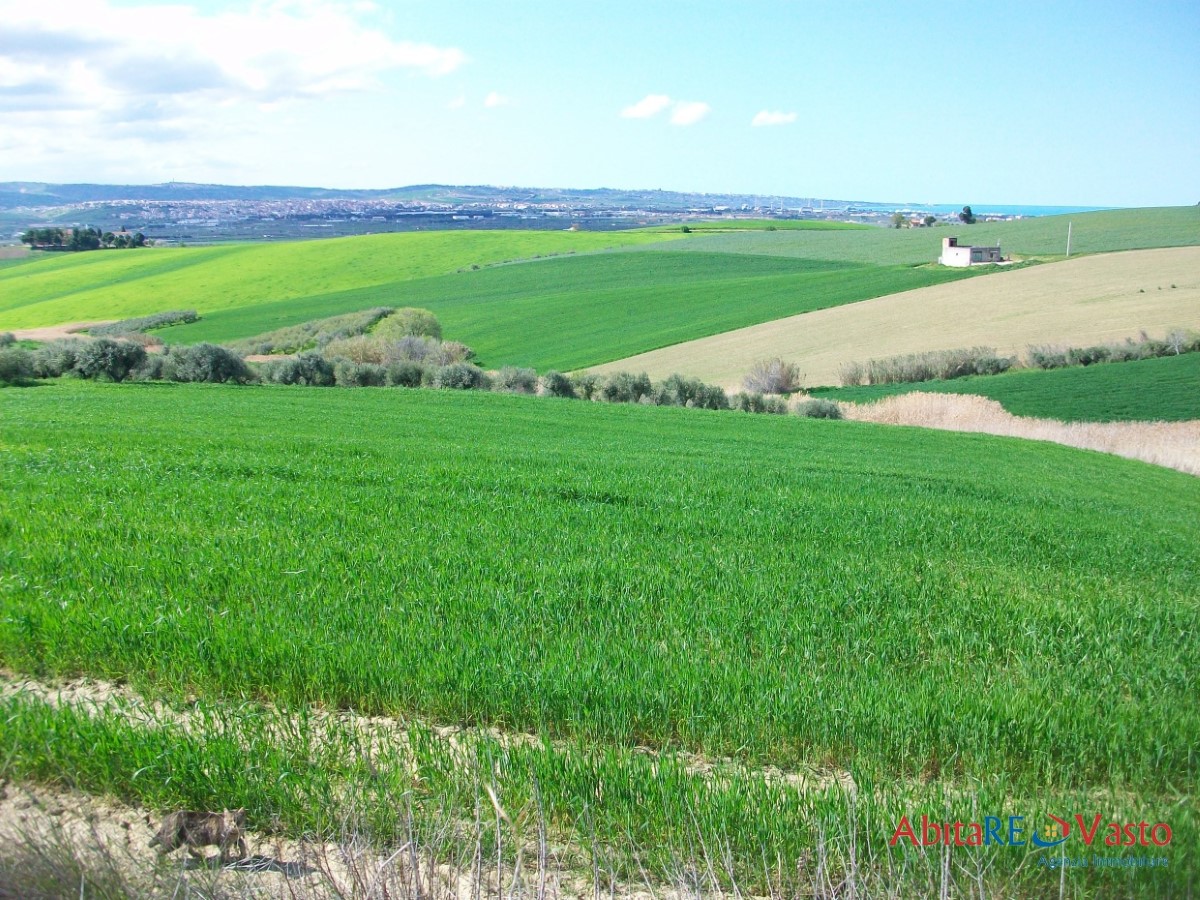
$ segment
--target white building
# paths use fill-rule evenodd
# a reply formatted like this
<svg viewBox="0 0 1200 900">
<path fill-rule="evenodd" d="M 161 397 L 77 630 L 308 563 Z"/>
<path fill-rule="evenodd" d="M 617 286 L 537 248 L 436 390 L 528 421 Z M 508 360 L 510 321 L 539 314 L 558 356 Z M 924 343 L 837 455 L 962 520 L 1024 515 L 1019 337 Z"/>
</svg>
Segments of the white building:
<svg viewBox="0 0 1200 900">
<path fill-rule="evenodd" d="M 1001 247 L 960 246 L 956 236 L 943 239 L 942 253 L 938 260 L 940 264 L 953 267 L 967 267 L 974 264 L 1002 262 Z"/>
</svg>

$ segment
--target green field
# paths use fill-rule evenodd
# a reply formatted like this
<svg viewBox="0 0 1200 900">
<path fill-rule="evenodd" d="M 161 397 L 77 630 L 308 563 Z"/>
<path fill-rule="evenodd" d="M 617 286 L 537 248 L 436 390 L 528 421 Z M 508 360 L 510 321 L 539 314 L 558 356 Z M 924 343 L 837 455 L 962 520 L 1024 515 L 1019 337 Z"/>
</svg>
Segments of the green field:
<svg viewBox="0 0 1200 900">
<path fill-rule="evenodd" d="M 1004 252 L 1022 257 L 1060 258 L 1065 254 L 1068 221 L 1072 224 L 1072 255 L 1160 247 L 1200 245 L 1200 206 L 1117 210 L 1025 219 L 1018 221 L 912 229 L 875 228 L 864 232 L 792 232 L 701 235 L 676 249 L 708 252 L 763 254 L 887 265 L 928 263 L 937 259 L 943 237 L 955 235 L 976 245 L 999 244 Z"/>
<path fill-rule="evenodd" d="M 266 719 L 229 712 L 244 701 L 409 716 L 431 723 L 492 726 L 567 742 L 558 751 L 532 745 L 505 757 L 515 809 L 536 785 L 563 829 L 598 823 L 605 840 L 628 834 L 638 846 L 679 846 L 689 796 L 750 878 L 760 849 L 791 853 L 815 846 L 814 822 L 845 818 L 845 798 L 742 775 L 708 785 L 687 771 L 632 752 L 635 747 L 727 758 L 747 771 L 846 772 L 859 783 L 860 851 L 883 854 L 897 810 L 1001 814 L 1079 801 L 1174 824 L 1171 871 L 1128 889 L 1148 893 L 1196 869 L 1195 787 L 1200 685 L 1200 481 L 1128 460 L 1018 440 L 775 417 L 441 392 L 164 385 L 101 385 L 69 382 L 0 391 L 0 665 L 42 677 L 89 674 L 129 683 L 150 695 L 199 696 L 214 707 L 210 744 L 180 729 L 154 739 L 124 723 L 9 701 L 0 723 L 0 760 L 20 777 L 51 778 L 76 771 L 79 784 L 134 799 L 233 805 L 251 794 L 259 826 L 316 827 L 345 770 L 297 730 L 243 772 L 231 747 L 260 746 L 279 730 Z M 463 785 L 434 771 L 418 788 L 430 805 Z M 1001 849 L 988 858 L 995 878 L 1021 867 L 1025 855 Z M 168 783 L 134 773 L 147 764 L 179 774 Z M 1033 884 L 1057 885 L 1057 874 L 1027 866 Z"/>
<path fill-rule="evenodd" d="M 594 251 L 672 239 L 670 235 L 644 235 L 625 233 L 503 231 L 499 232 L 427 232 L 270 244 L 240 244 L 209 247 L 48 255 L 0 271 L 0 328 L 19 328 L 86 320 L 126 318 L 176 308 L 195 308 L 203 314 L 268 302 L 293 300 L 340 291 L 380 288 L 412 279 L 542 255 Z"/>
<path fill-rule="evenodd" d="M 982 395 L 998 401 L 1013 415 L 1075 421 L 1183 421 L 1200 419 L 1200 352 L 1170 357 L 1051 370 L 1026 369 L 993 376 L 978 376 L 946 381 L 815 389 L 812 394 L 860 403 L 913 391 Z"/>
<path fill-rule="evenodd" d="M 173 342 L 224 341 L 372 305 L 417 306 L 435 311 L 447 336 L 471 345 L 483 366 L 520 365 L 571 370 L 773 319 L 967 277 L 979 271 L 883 266 L 725 254 L 679 254 L 607 253 L 506 266 L 436 278 L 412 280 L 381 288 L 336 293 L 216 312 L 191 325 L 175 326 L 163 335 Z"/>
<path fill-rule="evenodd" d="M 381 305 L 422 305 L 437 312 L 449 337 L 470 344 L 489 367 L 510 364 L 576 369 L 774 319 L 964 277 L 964 271 L 915 266 L 936 256 L 944 229 L 848 229 L 838 228 L 685 235 L 681 233 L 452 232 L 384 235 L 286 244 L 246 245 L 41 258 L 0 269 L 0 329 L 140 315 L 173 308 L 196 308 L 204 320 L 163 333 L 170 341 L 233 340 L 314 319 Z M 1190 207 L 1074 215 L 1076 251 L 1083 252 L 1200 243 L 1200 211 Z M 972 241 L 999 241 L 1013 253 L 1054 254 L 1062 217 L 972 226 Z"/>
</svg>

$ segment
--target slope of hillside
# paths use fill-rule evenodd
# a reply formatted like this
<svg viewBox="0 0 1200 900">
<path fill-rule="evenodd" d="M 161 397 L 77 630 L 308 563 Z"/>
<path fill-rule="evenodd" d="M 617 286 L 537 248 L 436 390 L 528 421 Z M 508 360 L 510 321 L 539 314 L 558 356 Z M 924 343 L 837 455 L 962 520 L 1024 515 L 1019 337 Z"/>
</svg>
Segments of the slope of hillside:
<svg viewBox="0 0 1200 900">
<path fill-rule="evenodd" d="M 1200 606 L 1200 480 L 1138 463 L 1033 442 L 816 420 L 431 391 L 64 383 L 0 391 L 1 494 L 0 662 L 9 672 L 127 679 L 150 697 L 188 697 L 194 726 L 166 731 L 14 697 L 0 704 L 0 747 L 31 778 L 78 777 L 88 788 L 156 804 L 245 805 L 262 826 L 317 830 L 341 821 L 340 799 L 403 833 L 396 797 L 412 795 L 415 816 L 478 801 L 472 771 L 513 815 L 544 802 L 553 842 L 631 840 L 646 853 L 702 837 L 720 839 L 724 864 L 753 876 L 766 853 L 794 859 L 847 830 L 886 865 L 888 831 L 901 815 L 1028 814 L 1077 808 L 1077 793 L 1107 814 L 1169 822 L 1176 834 L 1166 879 L 1194 867 L 1195 813 L 1178 793 L 1192 779 L 1199 740 Z M 411 741 L 323 740 L 314 710 L 350 710 L 440 725 L 496 727 L 514 738 L 469 762 L 429 746 L 436 733 Z M 1011 873 L 1027 855 L 1002 846 L 979 871 Z M 805 787 L 829 771 L 844 773 L 858 794 Z M 704 777 L 707 762 L 724 758 L 762 774 Z M 253 711 L 252 698 L 295 718 L 287 729 Z M 376 792 L 350 793 L 328 773 L 376 784 Z M 1057 872 L 1028 867 L 1047 882 L 1028 896 L 1055 895 Z"/>
<path fill-rule="evenodd" d="M 177 308 L 194 308 L 202 314 L 341 291 L 370 288 L 468 268 L 551 254 L 594 251 L 669 240 L 684 236 L 618 233 L 504 231 L 500 232 L 424 232 L 273 244 L 250 244 L 54 255 L 0 270 L 0 328 L 34 327 L 75 321 L 123 318 Z M 366 301 L 360 308 L 379 304 Z"/>
<path fill-rule="evenodd" d="M 172 328 L 168 337 L 173 342 L 220 341 L 254 335 L 299 322 L 375 305 L 428 307 L 440 317 L 446 335 L 470 344 L 484 366 L 523 365 L 545 368 L 574 369 L 764 321 L 980 274 L 976 271 L 872 265 L 728 254 L 652 254 L 616 252 L 549 260 L 282 301 L 214 312 L 194 324 Z"/>
<path fill-rule="evenodd" d="M 943 237 L 954 235 L 975 245 L 999 244 L 1006 254 L 1055 258 L 1065 255 L 1068 223 L 1072 226 L 1072 255 L 1200 244 L 1200 206 L 1115 210 L 971 225 L 951 224 L 934 228 L 902 229 L 876 228 L 861 232 L 833 231 L 767 232 L 698 236 L 679 249 L 703 252 L 726 252 L 885 264 L 921 264 L 937 260 Z"/>
<path fill-rule="evenodd" d="M 835 385 L 843 363 L 921 351 L 987 345 L 1006 353 L 1020 353 L 1031 343 L 1060 343 L 1076 346 L 1118 340 L 1145 330 L 1159 336 L 1174 327 L 1200 328 L 1200 247 L 1182 247 L 1088 256 L 927 288 L 774 321 L 631 357 L 598 367 L 595 371 L 643 370 L 657 378 L 680 372 L 732 387 L 737 385 L 756 360 L 778 355 L 799 363 L 806 385 Z"/>
</svg>

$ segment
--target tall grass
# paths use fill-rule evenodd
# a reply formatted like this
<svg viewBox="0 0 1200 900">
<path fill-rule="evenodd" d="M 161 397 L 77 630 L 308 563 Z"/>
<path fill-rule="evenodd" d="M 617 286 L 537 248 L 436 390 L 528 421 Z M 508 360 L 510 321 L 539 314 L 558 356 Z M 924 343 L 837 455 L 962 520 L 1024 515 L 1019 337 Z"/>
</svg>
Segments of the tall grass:
<svg viewBox="0 0 1200 900">
<path fill-rule="evenodd" d="M 0 701 L 1 776 L 102 793 L 157 810 L 246 807 L 253 863 L 280 837 L 319 843 L 344 839 L 412 860 L 438 883 L 435 864 L 459 864 L 458 874 L 518 883 L 523 861 L 531 873 L 558 875 L 578 884 L 590 875 L 609 889 L 646 885 L 653 891 L 692 879 L 694 888 L 785 897 L 851 883 L 865 895 L 895 891 L 922 893 L 932 885 L 967 892 L 983 887 L 1005 896 L 1036 896 L 1056 882 L 1058 875 L 1012 847 L 955 848 L 954 873 L 942 872 L 941 853 L 888 842 L 901 815 L 974 821 L 986 810 L 1044 820 L 1044 812 L 1102 804 L 1106 815 L 1125 819 L 1169 814 L 1176 837 L 1168 851 L 1172 868 L 1142 876 L 1130 895 L 1153 896 L 1185 882 L 1195 862 L 1195 814 L 1106 793 L 1055 791 L 1030 797 L 1012 793 L 1002 780 L 990 779 L 959 790 L 942 783 L 878 781 L 861 772 L 857 783 L 805 782 L 724 764 L 697 766 L 686 758 L 482 731 L 441 731 L 417 724 L 258 706 L 200 703 L 150 711 L 135 698 L 85 705 L 17 692 Z M 1121 872 L 1098 870 L 1072 878 L 1074 888 L 1099 892 L 1121 883 Z"/>
</svg>

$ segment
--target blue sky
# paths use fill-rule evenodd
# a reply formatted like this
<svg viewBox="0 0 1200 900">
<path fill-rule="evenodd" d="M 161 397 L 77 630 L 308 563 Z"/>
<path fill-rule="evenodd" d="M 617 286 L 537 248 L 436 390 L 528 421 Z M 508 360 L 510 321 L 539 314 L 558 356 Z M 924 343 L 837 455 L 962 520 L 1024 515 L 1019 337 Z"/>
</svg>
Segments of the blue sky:
<svg viewBox="0 0 1200 900">
<path fill-rule="evenodd" d="M 42 11 L 27 2 L 0 2 L 0 180 L 155 182 L 169 180 L 377 187 L 424 183 L 646 188 L 888 201 L 1126 206 L 1189 204 L 1200 200 L 1200 3 L 1130 3 L 732 2 L 472 2 L 293 0 L 152 4 L 130 0 L 73 0 Z"/>
</svg>

